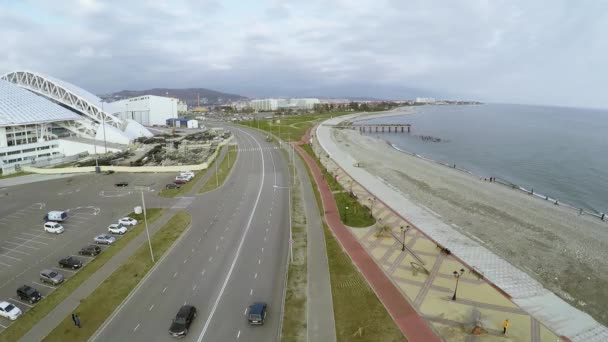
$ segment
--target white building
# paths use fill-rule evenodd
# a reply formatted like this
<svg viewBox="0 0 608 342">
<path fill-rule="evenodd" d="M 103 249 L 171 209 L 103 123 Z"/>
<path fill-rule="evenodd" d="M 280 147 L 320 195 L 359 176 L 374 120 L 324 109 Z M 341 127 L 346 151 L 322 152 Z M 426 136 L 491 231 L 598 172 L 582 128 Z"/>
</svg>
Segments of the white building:
<svg viewBox="0 0 608 342">
<path fill-rule="evenodd" d="M 188 111 L 188 107 L 186 103 L 183 101 L 179 100 L 177 104 L 177 112 L 180 113 L 186 113 Z"/>
<path fill-rule="evenodd" d="M 250 108 L 256 111 L 273 111 L 279 109 L 313 109 L 315 104 L 319 104 L 320 100 L 317 98 L 300 98 L 278 99 L 268 98 L 270 99 L 258 99 L 247 101 L 240 101 L 233 104 L 236 110 L 242 110 L 246 108 Z"/>
<path fill-rule="evenodd" d="M 122 119 L 131 119 L 145 126 L 161 125 L 165 125 L 167 119 L 178 117 L 178 99 L 151 95 L 145 95 L 114 102 L 110 103 L 119 111 L 116 115 Z"/>
<path fill-rule="evenodd" d="M 257 99 L 249 101 L 249 106 L 256 111 L 270 111 L 277 110 L 278 108 L 278 100 L 276 99 Z"/>
<path fill-rule="evenodd" d="M 436 100 L 435 98 L 427 97 L 417 97 L 415 101 L 415 103 L 422 104 L 433 104 L 437 101 Z"/>
</svg>

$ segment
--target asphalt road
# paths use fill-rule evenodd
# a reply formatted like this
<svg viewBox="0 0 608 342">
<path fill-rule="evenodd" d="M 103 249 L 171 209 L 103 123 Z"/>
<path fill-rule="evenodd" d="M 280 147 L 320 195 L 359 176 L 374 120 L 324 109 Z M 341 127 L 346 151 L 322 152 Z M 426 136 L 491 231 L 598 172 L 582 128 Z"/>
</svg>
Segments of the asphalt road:
<svg viewBox="0 0 608 342">
<path fill-rule="evenodd" d="M 0 192 L 0 300 L 6 300 L 16 305 L 24 312 L 31 308 L 33 304 L 20 301 L 16 295 L 16 289 L 20 286 L 26 284 L 35 288 L 45 297 L 56 288 L 47 284 L 41 284 L 39 280 L 39 271 L 47 268 L 56 270 L 68 278 L 74 275 L 77 271 L 60 269 L 57 260 L 73 254 L 85 264 L 94 258 L 76 255 L 80 248 L 93 242 L 93 237 L 98 234 L 107 232 L 108 225 L 115 222 L 121 217 L 133 211 L 134 206 L 140 205 L 140 193 L 133 191 L 132 185 L 136 183 L 148 186 L 152 189 L 159 189 L 174 176 L 163 174 L 114 175 L 92 174 L 19 185 L 2 188 Z M 43 230 L 43 217 L 49 210 L 62 210 L 69 211 L 69 218 L 62 224 L 65 228 L 65 232 L 57 235 L 48 233 Z M 150 199 L 146 206 L 151 207 L 155 205 L 172 206 L 176 200 L 160 199 L 155 192 L 149 192 L 146 196 Z M 125 180 L 131 184 L 125 188 L 115 188 L 114 183 Z M 9 320 L 0 317 L 0 332 L 10 324 Z M 113 247 L 100 246 L 103 249 Z"/>
<path fill-rule="evenodd" d="M 186 341 L 276 341 L 279 335 L 289 238 L 289 203 L 287 190 L 289 174 L 284 156 L 276 146 L 265 142 L 262 136 L 250 130 L 231 128 L 237 139 L 240 151 L 231 175 L 221 188 L 190 200 L 188 210 L 193 216 L 192 225 L 184 237 L 156 266 L 92 338 L 96 341 L 169 341 L 173 339 L 168 333 L 171 321 L 180 307 L 187 303 L 198 308 L 198 315 L 190 328 Z M 246 308 L 255 301 L 266 301 L 270 307 L 265 326 L 251 326 L 247 323 Z"/>
</svg>

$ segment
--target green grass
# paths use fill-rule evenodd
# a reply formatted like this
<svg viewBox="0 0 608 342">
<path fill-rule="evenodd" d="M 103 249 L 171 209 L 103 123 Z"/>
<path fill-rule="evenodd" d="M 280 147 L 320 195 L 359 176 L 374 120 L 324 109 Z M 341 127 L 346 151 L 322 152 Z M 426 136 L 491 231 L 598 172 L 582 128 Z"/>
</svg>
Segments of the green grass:
<svg viewBox="0 0 608 342">
<path fill-rule="evenodd" d="M 281 340 L 292 342 L 298 341 L 305 342 L 307 335 L 307 317 L 306 319 L 307 308 L 307 236 L 305 211 L 299 191 L 295 190 L 291 192 L 292 200 L 292 223 L 293 249 L 294 253 L 293 262 L 289 264 L 286 293 L 284 305 L 283 322 L 281 334 Z M 299 190 L 299 181 L 296 177 L 296 182 L 294 188 Z M 290 163 L 290 168 L 295 167 Z"/>
<path fill-rule="evenodd" d="M 0 179 L 12 178 L 26 175 L 31 174 L 33 173 L 27 172 L 22 171 L 20 172 L 14 173 L 6 175 L 2 174 L 0 174 Z"/>
<path fill-rule="evenodd" d="M 214 190 L 217 188 L 222 186 L 229 175 L 232 168 L 238 156 L 238 150 L 236 146 L 230 146 L 229 150 L 226 152 L 226 156 L 224 158 L 218 166 L 217 173 L 217 178 L 214 176 L 209 177 L 206 182 L 199 191 L 199 193 L 202 193 Z"/>
<path fill-rule="evenodd" d="M 347 114 L 351 114 L 354 112 L 333 112 L 329 113 L 319 113 L 296 115 L 275 116 L 275 122 L 273 123 L 271 119 L 259 119 L 239 122 L 239 124 L 259 129 L 270 132 L 278 136 L 285 141 L 299 141 L 309 127 L 313 126 L 314 124 L 330 118 Z M 276 120 L 280 120 L 277 124 Z"/>
<path fill-rule="evenodd" d="M 344 251 L 324 222 L 324 230 L 330 273 L 337 341 L 365 341 L 374 342 L 378 341 L 389 342 L 406 340 L 376 295 L 353 264 L 350 258 Z M 357 332 L 361 329 L 361 337 Z"/>
<path fill-rule="evenodd" d="M 44 298 L 32 308 L 23 315 L 0 334 L 0 341 L 16 341 L 31 329 L 37 322 L 48 314 L 88 278 L 99 269 L 126 245 L 143 231 L 143 214 L 130 214 L 129 216 L 136 219 L 140 222 L 120 239 L 110 247 L 105 250 L 72 277 L 68 279 L 54 291 Z M 162 213 L 162 209 L 152 208 L 147 209 L 148 223 L 150 224 L 160 217 Z"/>
<path fill-rule="evenodd" d="M 341 186 L 338 182 L 326 169 L 321 163 L 313 151 L 311 144 L 304 144 L 300 146 L 313 158 L 321 170 L 324 178 L 327 183 L 328 183 L 330 190 L 335 191 L 341 191 L 345 189 Z"/>
<path fill-rule="evenodd" d="M 207 172 L 211 166 L 215 161 L 209 165 L 208 169 L 204 170 L 200 170 L 195 172 L 195 176 L 191 180 L 184 184 L 178 189 L 168 189 L 164 188 L 159 192 L 159 196 L 169 198 L 171 198 L 184 195 L 190 192 L 194 186 Z M 220 154 L 218 152 L 218 159 Z"/>
<path fill-rule="evenodd" d="M 154 265 L 150 259 L 148 243 L 143 243 L 136 252 L 111 275 L 90 295 L 85 299 L 81 300 L 81 304 L 74 310 L 80 317 L 82 324 L 82 328 L 75 327 L 69 314 L 43 341 L 85 341 L 92 336 L 99 327 L 115 309 L 128 295 Z M 179 211 L 170 220 L 153 235 L 151 242 L 157 261 L 165 252 L 190 224 L 191 218 L 187 212 Z"/>
</svg>

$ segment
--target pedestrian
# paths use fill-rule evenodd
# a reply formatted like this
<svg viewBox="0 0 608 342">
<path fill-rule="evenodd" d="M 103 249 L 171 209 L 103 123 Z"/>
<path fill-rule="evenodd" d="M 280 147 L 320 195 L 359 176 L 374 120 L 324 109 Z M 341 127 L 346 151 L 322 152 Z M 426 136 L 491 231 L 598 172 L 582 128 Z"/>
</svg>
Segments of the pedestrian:
<svg viewBox="0 0 608 342">
<path fill-rule="evenodd" d="M 503 334 L 506 334 L 507 330 L 508 326 L 509 328 L 510 323 L 508 319 L 506 319 L 503 323 Z"/>
<path fill-rule="evenodd" d="M 76 314 L 72 314 L 72 318 L 74 322 L 75 326 L 78 326 L 76 327 L 81 328 L 81 324 L 79 316 Z"/>
</svg>

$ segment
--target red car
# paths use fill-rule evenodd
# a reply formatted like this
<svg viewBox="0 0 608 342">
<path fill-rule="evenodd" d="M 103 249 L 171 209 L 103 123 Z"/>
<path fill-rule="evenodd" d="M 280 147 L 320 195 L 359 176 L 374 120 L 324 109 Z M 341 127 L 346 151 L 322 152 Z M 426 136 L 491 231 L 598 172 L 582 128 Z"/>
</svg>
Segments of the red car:
<svg viewBox="0 0 608 342">
<path fill-rule="evenodd" d="M 176 184 L 183 184 L 187 183 L 187 180 L 181 179 L 177 179 L 173 182 Z"/>
</svg>

